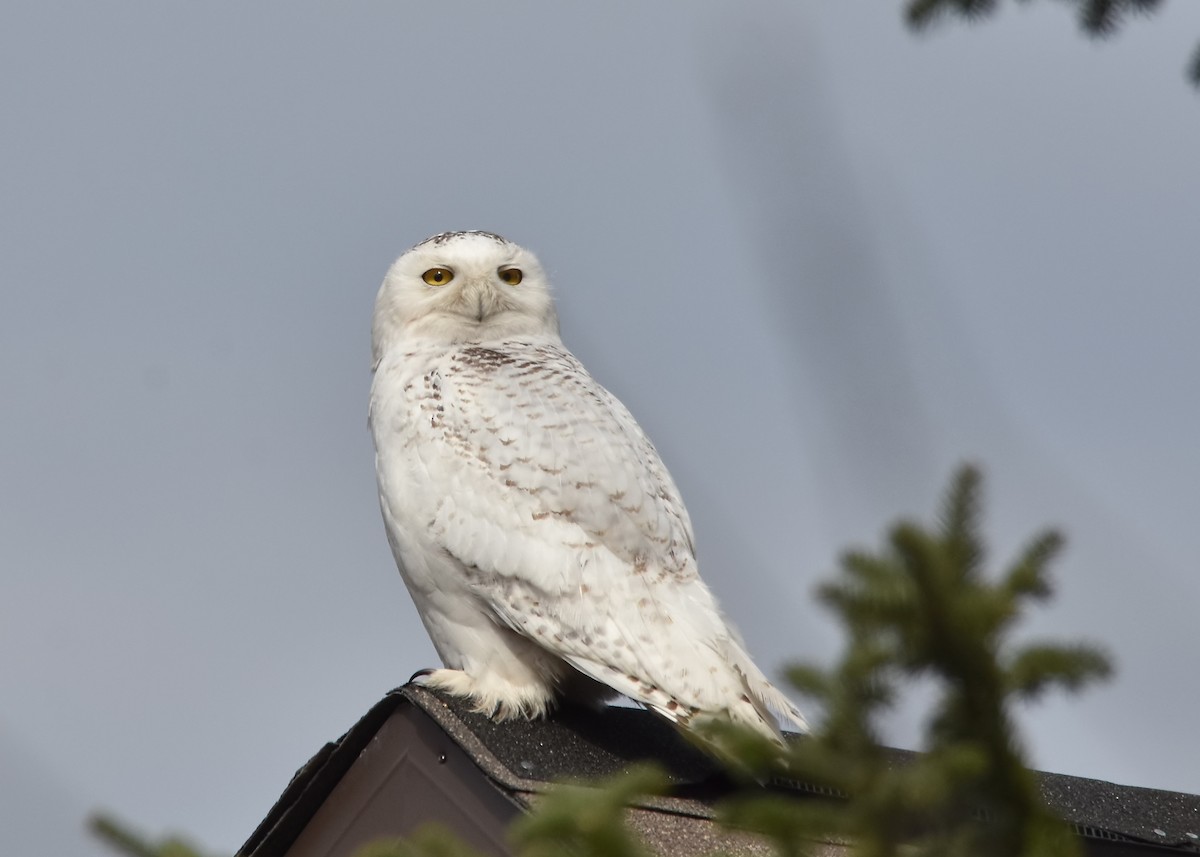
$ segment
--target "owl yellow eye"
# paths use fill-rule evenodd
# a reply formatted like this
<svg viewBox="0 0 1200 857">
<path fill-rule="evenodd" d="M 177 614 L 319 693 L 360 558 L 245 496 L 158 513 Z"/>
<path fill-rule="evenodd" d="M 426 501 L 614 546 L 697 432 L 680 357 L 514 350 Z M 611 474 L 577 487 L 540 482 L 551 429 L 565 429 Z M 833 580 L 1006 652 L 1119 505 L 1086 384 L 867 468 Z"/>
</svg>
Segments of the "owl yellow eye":
<svg viewBox="0 0 1200 857">
<path fill-rule="evenodd" d="M 453 279 L 454 275 L 450 269 L 443 267 L 434 267 L 424 272 L 422 278 L 425 283 L 434 286 L 441 286 L 447 284 Z"/>
<path fill-rule="evenodd" d="M 519 268 L 513 267 L 503 267 L 498 270 L 498 275 L 507 284 L 515 286 L 521 283 L 523 279 L 523 273 Z"/>
</svg>

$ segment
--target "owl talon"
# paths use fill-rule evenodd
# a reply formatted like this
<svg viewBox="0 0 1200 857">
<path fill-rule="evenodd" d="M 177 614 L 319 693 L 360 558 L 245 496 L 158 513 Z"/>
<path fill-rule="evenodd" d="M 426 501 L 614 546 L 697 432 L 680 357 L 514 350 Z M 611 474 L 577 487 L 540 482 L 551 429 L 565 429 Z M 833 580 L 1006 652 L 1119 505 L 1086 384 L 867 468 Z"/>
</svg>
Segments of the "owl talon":
<svg viewBox="0 0 1200 857">
<path fill-rule="evenodd" d="M 447 669 L 430 670 L 421 685 L 427 688 L 469 700 L 473 711 L 500 721 L 511 719 L 535 719 L 544 715 L 551 706 L 554 696 L 552 687 L 538 682 L 520 685 L 512 683 L 492 673 L 480 678 L 476 678 L 461 670 Z"/>
</svg>

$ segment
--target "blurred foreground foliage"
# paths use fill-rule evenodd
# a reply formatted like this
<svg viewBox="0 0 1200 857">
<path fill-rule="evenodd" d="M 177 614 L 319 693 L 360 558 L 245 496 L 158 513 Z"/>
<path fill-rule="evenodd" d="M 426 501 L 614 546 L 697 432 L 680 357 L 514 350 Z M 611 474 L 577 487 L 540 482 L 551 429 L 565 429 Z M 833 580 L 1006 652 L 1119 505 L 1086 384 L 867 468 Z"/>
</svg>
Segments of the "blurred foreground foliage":
<svg viewBox="0 0 1200 857">
<path fill-rule="evenodd" d="M 1079 24 L 1082 31 L 1093 38 L 1102 38 L 1114 35 L 1131 17 L 1148 15 L 1161 9 L 1164 4 L 1163 0 L 1064 0 L 1076 7 Z M 994 13 L 1000 5 L 999 0 L 906 0 L 905 17 L 910 27 L 920 30 L 934 23 L 940 18 L 953 15 L 971 22 L 981 20 Z M 1186 76 L 1192 85 L 1200 88 L 1200 44 L 1194 50 L 1186 69 Z M 1030 0 L 1018 0 L 1026 4 Z"/>
<path fill-rule="evenodd" d="M 1026 855 L 1068 855 L 1079 852 L 1073 833 L 1043 806 L 1034 773 L 1027 768 L 1011 717 L 1013 703 L 1035 698 L 1055 686 L 1074 691 L 1110 673 L 1109 660 L 1096 648 L 1040 642 L 1015 645 L 1007 639 L 1028 602 L 1048 600 L 1052 592 L 1046 568 L 1062 547 L 1062 538 L 1052 530 L 1036 536 L 994 581 L 984 574 L 985 548 L 980 533 L 980 474 L 968 466 L 955 476 L 935 527 L 898 523 L 879 553 L 852 551 L 843 556 L 841 576 L 819 588 L 819 600 L 834 611 L 848 633 L 848 645 L 835 668 L 794 665 L 787 675 L 796 688 L 821 704 L 825 718 L 809 739 L 791 743 L 766 771 L 846 796 L 842 801 L 766 801 L 751 791 L 727 803 L 722 817 L 727 825 L 757 830 L 774 839 L 781 854 L 801 854 L 812 838 L 846 838 L 857 855 Z M 877 717 L 893 705 L 902 684 L 918 678 L 932 679 L 937 694 L 925 721 L 923 754 L 904 763 L 878 744 Z M 761 740 L 742 734 L 747 757 L 761 753 Z"/>
<path fill-rule="evenodd" d="M 209 857 L 188 840 L 175 836 L 171 836 L 158 840 L 152 840 L 110 814 L 98 812 L 92 815 L 88 820 L 89 831 L 117 853 L 129 857 Z"/>
<path fill-rule="evenodd" d="M 792 686 L 819 704 L 823 716 L 811 735 L 781 747 L 756 734 L 728 726 L 712 726 L 700 740 L 720 746 L 740 762 L 730 775 L 741 784 L 718 808 L 718 822 L 727 829 L 760 833 L 785 857 L 812 853 L 817 842 L 846 842 L 857 857 L 936 857 L 969 854 L 979 857 L 1068 857 L 1081 851 L 1073 832 L 1043 806 L 1034 773 L 1027 767 L 1011 717 L 1012 706 L 1058 687 L 1072 692 L 1111 673 L 1108 659 L 1097 649 L 1078 644 L 1012 643 L 1009 635 L 1028 603 L 1048 601 L 1052 592 L 1046 568 L 1061 549 L 1062 538 L 1051 530 L 1034 537 L 1003 572 L 993 577 L 984 573 L 985 549 L 980 532 L 981 476 L 968 466 L 955 475 L 935 525 L 897 524 L 878 552 L 852 551 L 843 556 L 841 575 L 818 590 L 819 601 L 834 612 L 845 629 L 848 641 L 839 662 L 828 669 L 806 664 L 793 665 L 787 673 Z M 661 770 L 648 764 L 602 783 L 558 787 L 509 831 L 514 852 L 524 857 L 576 854 L 582 857 L 641 857 L 648 852 L 623 823 L 624 808 L 642 796 L 669 792 L 669 781 Z M 925 721 L 923 754 L 905 761 L 878 743 L 877 719 L 896 702 L 901 686 L 918 678 L 932 679 L 937 694 Z M 362 850 L 359 857 L 479 857 L 448 830 L 430 826 L 405 840 L 378 842 Z M 92 827 L 127 857 L 203 857 L 181 840 L 147 842 L 103 816 Z M 798 800 L 759 786 L 772 777 L 802 783 L 833 797 Z"/>
</svg>

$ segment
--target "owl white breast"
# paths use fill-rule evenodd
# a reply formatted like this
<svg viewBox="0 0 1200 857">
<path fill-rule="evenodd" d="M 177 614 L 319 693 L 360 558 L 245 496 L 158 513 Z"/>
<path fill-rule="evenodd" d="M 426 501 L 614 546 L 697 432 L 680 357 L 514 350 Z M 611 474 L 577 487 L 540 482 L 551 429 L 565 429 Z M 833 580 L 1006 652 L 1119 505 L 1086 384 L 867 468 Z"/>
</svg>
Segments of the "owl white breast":
<svg viewBox="0 0 1200 857">
<path fill-rule="evenodd" d="M 622 404 L 594 380 L 561 342 L 548 282 L 534 254 L 490 232 L 436 234 L 401 256 L 389 270 L 377 298 L 373 326 L 374 377 L 369 410 L 382 512 L 394 557 L 445 668 L 431 672 L 426 683 L 472 700 L 477 709 L 500 718 L 541 715 L 565 687 L 592 681 L 629 696 L 684 726 L 701 717 L 728 717 L 775 735 L 778 715 L 804 729 L 802 716 L 753 663 L 697 572 L 691 525 L 680 495 L 651 443 Z"/>
</svg>

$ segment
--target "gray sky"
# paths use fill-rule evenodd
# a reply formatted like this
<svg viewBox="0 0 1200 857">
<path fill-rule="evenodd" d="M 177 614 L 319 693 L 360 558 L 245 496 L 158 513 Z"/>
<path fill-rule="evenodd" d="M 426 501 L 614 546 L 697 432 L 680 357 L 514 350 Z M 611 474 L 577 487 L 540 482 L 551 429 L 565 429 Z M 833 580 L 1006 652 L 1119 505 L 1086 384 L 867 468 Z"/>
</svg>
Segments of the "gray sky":
<svg viewBox="0 0 1200 857">
<path fill-rule="evenodd" d="M 105 806 L 152 831 L 185 830 L 213 849 L 235 850 L 308 757 L 434 656 L 390 558 L 378 513 L 365 411 L 370 307 L 384 270 L 408 246 L 441 229 L 490 228 L 537 251 L 557 285 L 566 341 L 647 427 L 682 488 L 698 533 L 702 569 L 763 666 L 835 657 L 839 635 L 808 598 L 849 544 L 874 545 L 897 515 L 929 517 L 955 463 L 972 458 L 987 470 L 988 524 L 1000 561 L 1042 525 L 1061 525 L 1070 537 L 1055 604 L 1028 624 L 1031 633 L 1106 641 L 1118 660 L 1118 679 L 1100 690 L 1028 709 L 1021 718 L 1039 767 L 1130 784 L 1200 792 L 1196 730 L 1200 396 L 1196 395 L 1200 97 L 1182 83 L 1182 68 L 1200 32 L 1200 4 L 1176 3 L 1103 45 L 1081 39 L 1064 4 L 1031 3 L 980 27 L 949 26 L 917 39 L 901 27 L 899 1 L 633 4 L 104 4 L 11 0 L 0 8 L 0 399 L 8 416 L 0 425 L 0 796 L 1 852 L 86 853 L 73 827 L 88 808 Z M 915 740 L 910 710 L 891 726 L 895 743 Z M 62 841 L 33 838 L 43 823 L 61 827 Z"/>
</svg>

